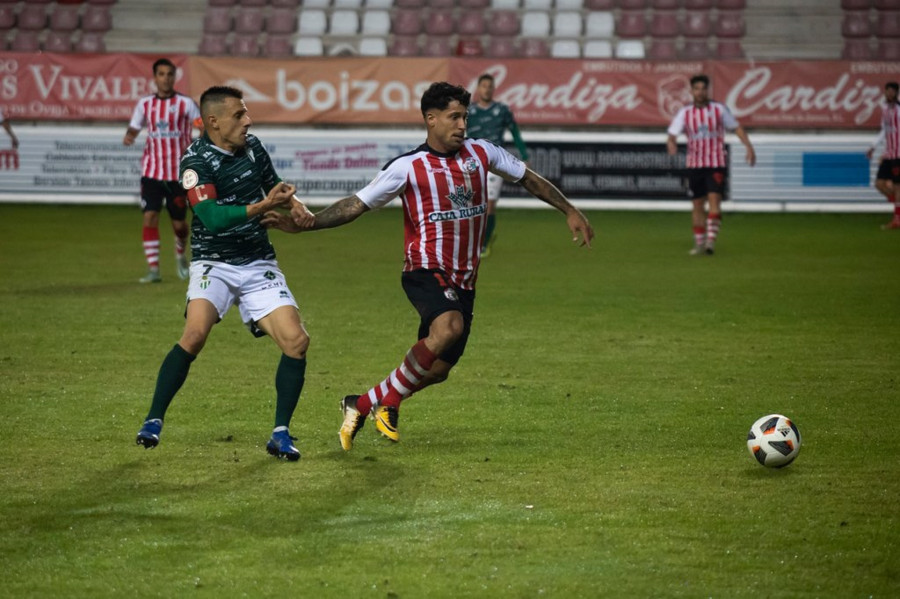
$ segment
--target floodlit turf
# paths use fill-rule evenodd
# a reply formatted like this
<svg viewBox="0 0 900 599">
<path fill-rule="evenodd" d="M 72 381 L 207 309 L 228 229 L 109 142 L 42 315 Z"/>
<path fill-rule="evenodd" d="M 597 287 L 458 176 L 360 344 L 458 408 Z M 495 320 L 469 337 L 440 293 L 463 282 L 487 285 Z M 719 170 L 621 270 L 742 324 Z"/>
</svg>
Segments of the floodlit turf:
<svg viewBox="0 0 900 599">
<path fill-rule="evenodd" d="M 184 284 L 175 278 L 167 220 L 163 218 L 162 284 L 143 286 L 139 210 L 119 207 L 0 207 L 0 595 L 7 597 L 237 596 L 418 598 L 425 597 L 900 597 L 900 233 L 878 230 L 886 215 L 726 215 L 717 256 L 693 258 L 687 213 L 590 213 L 599 237 L 592 252 L 572 248 L 562 216 L 548 211 L 501 211 L 495 250 L 481 272 L 474 330 L 468 351 L 449 381 L 403 404 L 398 445 L 380 439 L 370 421 L 348 454 L 338 444 L 339 398 L 381 380 L 415 340 L 416 318 L 400 287 L 402 221 L 396 209 L 370 214 L 342 229 L 298 236 L 272 235 L 312 337 L 307 384 L 292 426 L 304 457 L 297 463 L 278 462 L 264 453 L 274 411 L 273 379 L 279 353 L 272 341 L 252 339 L 234 311 L 216 328 L 169 413 L 160 446 L 150 452 L 134 445 L 162 359 L 181 334 Z M 782 471 L 761 469 L 746 451 L 745 434 L 755 419 L 776 411 L 796 421 L 805 442 L 796 462 Z"/>
</svg>

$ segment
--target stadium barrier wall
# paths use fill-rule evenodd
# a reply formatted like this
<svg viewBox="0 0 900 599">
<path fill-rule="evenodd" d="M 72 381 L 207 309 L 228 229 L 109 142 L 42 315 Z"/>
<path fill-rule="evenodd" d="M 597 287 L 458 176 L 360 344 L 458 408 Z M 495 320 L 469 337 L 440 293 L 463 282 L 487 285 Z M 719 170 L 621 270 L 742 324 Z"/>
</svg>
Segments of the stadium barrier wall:
<svg viewBox="0 0 900 599">
<path fill-rule="evenodd" d="M 889 211 L 890 207 L 871 186 L 877 164 L 866 159 L 864 154 L 876 135 L 871 133 L 750 134 L 759 159 L 755 169 L 746 165 L 743 145 L 735 138 L 728 137 L 732 162 L 728 211 Z M 524 131 L 532 167 L 555 183 L 583 209 L 687 210 L 690 206 L 682 180 L 683 153 L 674 159 L 666 154 L 664 128 L 652 133 L 628 133 Z M 126 122 L 117 125 L 62 126 L 44 122 L 18 128 L 19 151 L 0 147 L 0 202 L 103 204 L 138 204 L 141 157 L 146 133 L 130 148 L 122 145 Z M 279 175 L 298 186 L 298 195 L 312 205 L 325 205 L 355 192 L 368 183 L 388 160 L 421 144 L 425 137 L 421 128 L 385 129 L 303 129 L 263 126 L 252 129 L 267 146 Z M 501 201 L 509 207 L 547 207 L 508 183 Z M 0 134 L 0 145 L 9 141 Z"/>
</svg>

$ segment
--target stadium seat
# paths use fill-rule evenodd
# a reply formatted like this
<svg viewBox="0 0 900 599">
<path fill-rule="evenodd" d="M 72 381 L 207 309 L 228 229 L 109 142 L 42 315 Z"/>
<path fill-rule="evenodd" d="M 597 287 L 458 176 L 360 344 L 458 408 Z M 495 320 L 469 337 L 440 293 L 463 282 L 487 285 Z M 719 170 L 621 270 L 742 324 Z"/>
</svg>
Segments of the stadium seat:
<svg viewBox="0 0 900 599">
<path fill-rule="evenodd" d="M 418 35 L 422 29 L 422 22 L 420 12 L 415 10 L 399 10 L 394 13 L 392 21 L 392 32 L 397 35 L 404 36 L 409 36 Z"/>
<path fill-rule="evenodd" d="M 301 4 L 301 0 L 270 0 L 271 6 L 275 8 L 288 8 L 295 9 Z"/>
<path fill-rule="evenodd" d="M 391 56 L 418 56 L 420 51 L 416 37 L 402 36 L 395 36 L 392 41 L 389 47 L 388 54 Z"/>
<path fill-rule="evenodd" d="M 525 10 L 537 10 L 548 11 L 552 8 L 553 2 L 552 0 L 522 0 L 521 8 Z"/>
<path fill-rule="evenodd" d="M 552 42 L 550 50 L 550 56 L 554 58 L 581 58 L 581 47 L 578 41 L 573 39 L 557 39 Z"/>
<path fill-rule="evenodd" d="M 427 36 L 423 45 L 421 54 L 424 56 L 435 57 L 445 57 L 451 55 L 451 38 L 448 36 Z"/>
<path fill-rule="evenodd" d="M 389 10 L 393 8 L 394 4 L 393 0 L 365 0 L 365 10 Z"/>
<path fill-rule="evenodd" d="M 329 32 L 331 35 L 350 36 L 356 35 L 359 30 L 359 17 L 357 11 L 341 9 L 333 12 L 330 18 Z"/>
<path fill-rule="evenodd" d="M 294 9 L 286 7 L 273 7 L 266 18 L 265 31 L 270 34 L 292 34 L 296 31 L 297 25 L 297 21 Z"/>
<path fill-rule="evenodd" d="M 46 52 L 51 52 L 62 53 L 71 52 L 72 48 L 72 44 L 70 35 L 68 32 L 60 31 L 49 31 L 43 43 L 43 50 Z"/>
<path fill-rule="evenodd" d="M 616 8 L 615 0 L 585 0 L 584 4 L 584 8 L 593 11 L 610 11 Z"/>
<path fill-rule="evenodd" d="M 228 51 L 225 35 L 209 34 L 204 34 L 201 40 L 198 50 L 201 55 L 214 56 L 219 56 L 226 55 Z"/>
<path fill-rule="evenodd" d="M 685 13 L 682 23 L 682 33 L 685 37 L 694 38 L 705 38 L 709 36 L 711 32 L 711 24 L 709 12 L 691 11 Z"/>
<path fill-rule="evenodd" d="M 98 32 L 84 32 L 74 46 L 74 51 L 82 53 L 101 53 L 105 52 L 105 45 L 102 34 Z"/>
<path fill-rule="evenodd" d="M 245 7 L 263 7 L 268 4 L 268 0 L 238 0 L 238 5 Z"/>
<path fill-rule="evenodd" d="M 265 42 L 262 47 L 262 55 L 269 58 L 287 58 L 293 56 L 293 44 L 289 35 L 275 35 L 269 34 Z M 291 14 L 290 22 L 294 24 L 293 14 Z"/>
<path fill-rule="evenodd" d="M 613 55 L 613 50 L 611 41 L 607 40 L 588 40 L 584 43 L 583 50 L 583 54 L 584 58 L 611 58 Z"/>
<path fill-rule="evenodd" d="M 584 0 L 556 0 L 555 7 L 557 11 L 581 11 L 584 7 Z"/>
<path fill-rule="evenodd" d="M 716 44 L 716 57 L 722 60 L 736 60 L 743 59 L 745 55 L 740 39 L 719 39 Z"/>
<path fill-rule="evenodd" d="M 874 0 L 874 7 L 879 10 L 900 10 L 900 0 Z"/>
<path fill-rule="evenodd" d="M 490 0 L 460 0 L 459 4 L 461 8 L 466 9 L 486 9 L 490 4 Z"/>
<path fill-rule="evenodd" d="M 900 41 L 884 39 L 878 41 L 877 52 L 877 58 L 881 60 L 896 61 L 900 60 Z M 858 41 L 856 40 L 848 40 L 848 42 L 853 41 Z"/>
<path fill-rule="evenodd" d="M 91 32 L 104 32 L 109 31 L 112 27 L 112 19 L 109 7 L 101 5 L 87 5 L 81 17 L 81 30 Z"/>
<path fill-rule="evenodd" d="M 18 14 L 17 27 L 19 31 L 37 31 L 43 29 L 47 22 L 46 6 L 31 4 L 24 4 Z"/>
<path fill-rule="evenodd" d="M 16 22 L 15 4 L 4 4 L 0 6 L 0 30 L 6 31 L 12 29 Z M 0 39 L 5 40 L 5 36 L 0 36 Z"/>
<path fill-rule="evenodd" d="M 513 36 L 519 33 L 519 20 L 516 12 L 508 10 L 500 10 L 492 13 L 488 20 L 488 30 L 491 35 L 504 37 Z"/>
<path fill-rule="evenodd" d="M 357 55 L 358 53 L 357 47 L 353 43 L 346 41 L 339 41 L 329 45 L 326 50 L 326 54 L 331 57 L 352 57 Z"/>
<path fill-rule="evenodd" d="M 304 9 L 326 9 L 330 7 L 330 0 L 302 0 L 301 3 Z"/>
<path fill-rule="evenodd" d="M 424 28 L 426 33 L 430 36 L 449 36 L 455 31 L 455 20 L 451 11 L 443 9 L 431 10 L 425 21 Z"/>
<path fill-rule="evenodd" d="M 877 16 L 876 20 L 875 33 L 878 38 L 896 38 L 900 37 L 900 11 L 880 11 Z"/>
<path fill-rule="evenodd" d="M 846 38 L 860 38 L 869 37 L 872 32 L 871 24 L 869 18 L 868 13 L 864 12 L 846 12 L 842 22 L 842 35 Z"/>
<path fill-rule="evenodd" d="M 727 11 L 720 11 L 716 23 L 714 31 L 716 36 L 720 38 L 739 38 L 744 36 L 745 32 L 745 23 L 741 12 Z"/>
<path fill-rule="evenodd" d="M 297 31 L 301 37 L 309 37 L 320 36 L 324 34 L 327 28 L 327 19 L 325 11 L 318 9 L 302 9 L 298 16 L 298 24 Z"/>
<path fill-rule="evenodd" d="M 361 29 L 362 35 L 377 36 L 387 36 L 390 32 L 391 27 L 390 14 L 387 10 L 366 10 L 363 14 Z"/>
<path fill-rule="evenodd" d="M 641 59 L 645 58 L 645 48 L 643 42 L 639 40 L 622 40 L 617 42 L 615 49 L 615 54 L 616 58 L 627 59 Z"/>
<path fill-rule="evenodd" d="M 480 56 L 484 55 L 484 49 L 481 40 L 477 38 L 462 38 L 458 40 L 456 48 L 456 55 L 465 57 Z"/>
<path fill-rule="evenodd" d="M 651 0 L 651 7 L 655 10 L 677 10 L 681 5 L 681 0 Z"/>
<path fill-rule="evenodd" d="M 844 41 L 844 45 L 842 53 L 842 58 L 846 60 L 870 60 L 872 57 L 872 51 L 868 39 L 847 39 Z"/>
<path fill-rule="evenodd" d="M 527 58 L 543 58 L 549 56 L 549 50 L 545 39 L 541 38 L 524 38 L 520 44 L 519 51 L 522 57 Z"/>
<path fill-rule="evenodd" d="M 321 37 L 302 37 L 297 39 L 294 45 L 294 56 L 322 56 L 324 52 L 323 43 Z"/>
<path fill-rule="evenodd" d="M 427 0 L 427 4 L 430 9 L 453 9 L 455 5 L 455 0 Z"/>
<path fill-rule="evenodd" d="M 582 28 L 583 20 L 580 13 L 572 11 L 557 11 L 553 18 L 553 33 L 554 37 L 569 38 L 573 38 L 580 37 L 582 33 Z"/>
<path fill-rule="evenodd" d="M 524 37 L 548 37 L 550 33 L 550 20 L 548 12 L 531 11 L 523 14 L 521 22 L 521 35 Z"/>
<path fill-rule="evenodd" d="M 647 24 L 643 11 L 621 11 L 619 19 L 616 25 L 616 35 L 621 38 L 640 38 L 647 34 Z"/>
<path fill-rule="evenodd" d="M 673 11 L 663 10 L 665 11 L 654 11 L 650 23 L 649 29 L 650 35 L 656 38 L 670 38 L 677 37 L 679 33 L 679 23 L 677 18 L 677 14 Z"/>
<path fill-rule="evenodd" d="M 457 32 L 462 35 L 472 36 L 477 35 L 482 35 L 486 29 L 485 19 L 481 12 L 475 11 L 462 12 L 457 23 Z"/>
<path fill-rule="evenodd" d="M 337 9 L 350 9 L 357 10 L 362 7 L 362 0 L 333 0 L 333 7 Z"/>
<path fill-rule="evenodd" d="M 230 8 L 214 6 L 208 7 L 204 16 L 203 29 L 204 33 L 217 33 L 224 34 L 230 32 L 232 28 L 232 21 Z"/>
<path fill-rule="evenodd" d="M 257 35 L 263 30 L 264 18 L 263 11 L 256 7 L 242 8 L 237 13 L 234 19 L 234 32 L 241 34 L 248 34 Z"/>
<path fill-rule="evenodd" d="M 708 10 L 712 8 L 714 3 L 713 0 L 684 0 L 683 7 L 688 10 Z"/>
<path fill-rule="evenodd" d="M 683 48 L 680 53 L 680 58 L 683 60 L 703 60 L 709 58 L 710 53 L 707 39 L 685 39 Z"/>
<path fill-rule="evenodd" d="M 496 58 L 511 58 L 517 56 L 517 47 L 514 38 L 510 37 L 505 37 L 493 36 L 489 38 L 487 50 L 487 55 Z"/>
<path fill-rule="evenodd" d="M 674 39 L 653 39 L 647 52 L 647 58 L 655 60 L 665 60 L 669 61 L 678 59 L 678 53 Z"/>
<path fill-rule="evenodd" d="M 491 8 L 495 10 L 518 10 L 520 6 L 520 0 L 491 0 Z"/>
<path fill-rule="evenodd" d="M 717 0 L 716 7 L 721 10 L 743 10 L 746 6 L 746 0 Z"/>
<path fill-rule="evenodd" d="M 602 11 L 598 12 L 592 12 L 588 14 L 585 24 L 585 37 L 590 38 L 612 38 L 615 30 L 615 19 L 612 12 Z"/>
<path fill-rule="evenodd" d="M 79 24 L 79 15 L 80 7 L 77 5 L 58 5 L 54 7 L 50 17 L 49 27 L 51 31 L 62 32 L 70 32 L 75 30 Z"/>
<path fill-rule="evenodd" d="M 237 33 L 234 37 L 230 46 L 232 55 L 239 57 L 258 57 L 260 49 L 258 38 L 256 34 L 243 34 Z"/>
<path fill-rule="evenodd" d="M 365 37 L 360 40 L 359 47 L 359 54 L 362 56 L 387 56 L 387 45 L 386 40 L 382 37 Z"/>
<path fill-rule="evenodd" d="M 622 10 L 644 10 L 647 6 L 647 0 L 617 0 L 616 5 Z"/>
<path fill-rule="evenodd" d="M 40 51 L 40 44 L 37 32 L 32 30 L 20 30 L 22 29 L 16 31 L 9 48 L 12 52 L 36 52 Z"/>
</svg>

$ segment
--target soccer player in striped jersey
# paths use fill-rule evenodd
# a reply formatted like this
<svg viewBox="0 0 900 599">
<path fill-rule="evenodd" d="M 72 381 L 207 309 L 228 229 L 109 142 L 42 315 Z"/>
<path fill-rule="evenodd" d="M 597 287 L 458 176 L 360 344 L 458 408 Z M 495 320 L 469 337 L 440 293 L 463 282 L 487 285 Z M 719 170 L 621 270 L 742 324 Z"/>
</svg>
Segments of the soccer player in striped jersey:
<svg viewBox="0 0 900 599">
<path fill-rule="evenodd" d="M 677 154 L 677 137 L 684 132 L 687 138 L 687 156 L 688 182 L 693 203 L 692 218 L 694 243 L 690 255 L 713 255 L 721 224 L 721 205 L 727 184 L 727 160 L 724 140 L 726 131 L 734 131 L 746 148 L 746 160 L 752 167 L 756 160 L 754 149 L 746 133 L 726 106 L 709 98 L 709 78 L 700 73 L 690 79 L 693 103 L 685 106 L 679 110 L 668 128 L 667 148 L 670 155 Z"/>
<path fill-rule="evenodd" d="M 191 364 L 204 346 L 213 326 L 221 320 L 232 306 L 236 305 L 244 322 L 255 336 L 269 335 L 283 352 L 275 374 L 275 427 L 265 449 L 272 455 L 294 461 L 300 458 L 288 428 L 305 381 L 306 355 L 309 339 L 300 318 L 297 304 L 275 259 L 275 252 L 260 218 L 266 211 L 293 203 L 302 206 L 294 197 L 294 186 L 284 183 L 277 174 L 269 156 L 259 140 L 248 132 L 251 122 L 241 91 L 230 87 L 211 87 L 202 94 L 201 104 L 205 133 L 191 144 L 181 162 L 181 180 L 195 216 L 192 221 L 192 254 L 183 335 L 161 364 L 150 409 L 135 441 L 148 449 L 157 446 L 167 407 L 186 379 Z M 298 221 L 311 226 L 314 216 L 304 209 L 308 222 L 298 210 Z"/>
<path fill-rule="evenodd" d="M 10 139 L 11 144 L 13 149 L 18 149 L 19 145 L 19 142 L 17 137 L 14 133 L 12 129 L 11 124 L 8 119 L 4 118 L 2 111 L 0 111 L 0 125 L 6 132 Z"/>
<path fill-rule="evenodd" d="M 565 214 L 574 241 L 589 247 L 594 234 L 586 217 L 570 203 L 558 189 L 505 150 L 486 140 L 466 139 L 467 110 L 471 97 L 463 87 L 442 82 L 432 84 L 421 97 L 421 109 L 428 135 L 423 145 L 390 161 L 368 185 L 351 197 L 344 198 L 315 214 L 313 225 L 305 225 L 300 207 L 291 208 L 294 219 L 275 212 L 267 214 L 263 224 L 291 232 L 335 227 L 351 222 L 364 213 L 383 206 L 398 196 L 402 199 L 405 229 L 405 259 L 401 282 L 407 296 L 419 314 L 418 342 L 409 349 L 400 365 L 384 379 L 362 394 L 346 396 L 341 403 L 344 419 L 339 434 L 343 449 L 348 451 L 370 412 L 379 431 L 391 441 L 399 441 L 398 420 L 400 403 L 422 388 L 444 381 L 464 352 L 471 328 L 481 244 L 485 235 L 488 173 L 494 173 L 522 186 L 530 193 Z"/>
<path fill-rule="evenodd" d="M 185 247 L 188 235 L 185 194 L 179 182 L 179 165 L 185 148 L 190 144 L 193 125 L 200 117 L 200 110 L 192 99 L 175 91 L 176 66 L 169 60 L 162 57 L 152 65 L 157 93 L 141 98 L 135 108 L 123 141 L 124 146 L 131 146 L 143 127 L 147 127 L 148 133 L 142 159 L 141 174 L 141 206 L 143 214 L 143 247 L 149 272 L 139 282 L 148 283 L 161 281 L 159 266 L 159 217 L 164 202 L 170 216 L 175 236 L 176 270 L 178 277 L 183 280 L 188 279 L 189 273 Z"/>
<path fill-rule="evenodd" d="M 485 139 L 501 147 L 505 132 L 509 129 L 522 161 L 528 162 L 528 152 L 512 112 L 507 104 L 494 101 L 495 83 L 494 77 L 489 74 L 484 74 L 479 77 L 476 93 L 478 99 L 468 107 L 468 136 L 477 139 Z M 488 257 L 495 238 L 496 214 L 496 206 L 500 196 L 503 179 L 498 175 L 489 172 L 487 181 L 488 203 L 485 238 L 481 249 L 482 257 Z"/>
<path fill-rule="evenodd" d="M 887 82 L 884 87 L 884 94 L 885 102 L 882 107 L 881 129 L 878 136 L 867 152 L 867 157 L 870 161 L 878 145 L 884 141 L 884 149 L 876 176 L 875 187 L 893 204 L 894 214 L 890 222 L 881 227 L 886 230 L 900 229 L 900 103 L 898 103 L 898 90 L 900 86 L 897 82 Z"/>
</svg>

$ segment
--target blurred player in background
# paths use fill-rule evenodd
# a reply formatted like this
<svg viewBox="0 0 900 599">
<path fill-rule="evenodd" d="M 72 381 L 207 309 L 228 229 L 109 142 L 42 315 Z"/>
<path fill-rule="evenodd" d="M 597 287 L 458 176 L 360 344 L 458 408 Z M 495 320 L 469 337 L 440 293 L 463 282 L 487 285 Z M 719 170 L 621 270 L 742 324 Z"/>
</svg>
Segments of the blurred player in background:
<svg viewBox="0 0 900 599">
<path fill-rule="evenodd" d="M 444 381 L 465 350 L 472 323 L 476 280 L 485 225 L 488 173 L 494 173 L 518 184 L 536 197 L 564 213 L 574 240 L 589 247 L 594 233 L 586 217 L 570 204 L 558 189 L 505 150 L 484 140 L 466 138 L 466 123 L 470 94 L 465 88 L 444 82 L 432 84 L 421 98 L 421 109 L 428 135 L 423 145 L 390 161 L 369 184 L 353 196 L 342 199 L 316 214 L 312 226 L 304 226 L 304 210 L 299 205 L 292 208 L 293 219 L 280 213 L 268 213 L 263 223 L 289 232 L 336 227 L 351 222 L 365 212 L 384 206 L 399 195 L 403 203 L 405 227 L 405 262 L 401 280 L 405 293 L 421 317 L 416 342 L 409 350 L 399 367 L 364 394 L 346 396 L 341 403 L 344 419 L 339 434 L 343 449 L 348 451 L 370 412 L 379 431 L 391 441 L 399 441 L 398 420 L 400 403 L 422 388 Z"/>
<path fill-rule="evenodd" d="M 468 137 L 475 139 L 485 139 L 502 148 L 505 131 L 509 130 L 511 134 L 522 161 L 528 162 L 528 152 L 512 112 L 508 105 L 493 100 L 495 89 L 494 77 L 489 74 L 484 74 L 479 77 L 476 93 L 476 102 L 470 105 L 468 111 Z M 496 214 L 496 206 L 500 196 L 503 180 L 499 175 L 489 173 L 487 183 L 488 200 L 487 223 L 484 241 L 481 248 L 482 257 L 488 257 L 495 238 Z"/>
<path fill-rule="evenodd" d="M 683 132 L 687 137 L 687 157 L 688 181 L 693 204 L 692 216 L 694 245 L 690 251 L 691 255 L 713 255 L 721 223 L 721 204 L 727 184 L 727 160 L 724 142 L 726 131 L 734 131 L 746 148 L 746 162 L 752 166 L 756 164 L 755 152 L 746 133 L 725 105 L 709 99 L 709 78 L 701 74 L 690 79 L 693 103 L 682 107 L 676 115 L 668 128 L 667 148 L 670 155 L 677 154 L 677 137 Z"/>
<path fill-rule="evenodd" d="M 882 108 L 881 130 L 866 155 L 871 161 L 877 147 L 883 140 L 885 147 L 880 162 L 875 181 L 875 187 L 881 193 L 894 205 L 894 215 L 890 222 L 882 226 L 883 229 L 900 229 L 900 103 L 898 103 L 898 91 L 900 87 L 897 82 L 887 82 L 884 87 L 884 97 L 885 101 Z"/>
<path fill-rule="evenodd" d="M 18 149 L 19 145 L 19 142 L 16 136 L 12 130 L 11 124 L 8 120 L 4 118 L 2 111 L 0 111 L 0 124 L 6 132 L 10 139 L 11 143 L 13 149 Z"/>
<path fill-rule="evenodd" d="M 260 224 L 262 213 L 279 206 L 285 207 L 293 201 L 294 187 L 281 181 L 260 141 L 248 132 L 251 122 L 240 90 L 228 87 L 212 87 L 204 92 L 201 102 L 205 133 L 189 146 L 181 163 L 181 180 L 195 216 L 192 221 L 192 257 L 183 335 L 164 360 L 159 372 L 150 410 L 135 442 L 148 448 L 157 446 L 167 408 L 187 377 L 190 366 L 204 346 L 212 327 L 223 318 L 232 305 L 237 305 L 244 322 L 255 336 L 269 335 L 283 352 L 275 376 L 276 400 L 275 427 L 266 447 L 270 454 L 293 461 L 300 459 L 300 453 L 293 444 L 288 428 L 305 381 L 306 357 L 309 339 L 301 321 L 297 304 L 276 261 L 266 228 Z M 296 212 L 299 223 L 311 226 L 314 217 L 304 208 Z"/>
<path fill-rule="evenodd" d="M 189 275 L 188 261 L 185 252 L 188 230 L 186 215 L 185 193 L 178 180 L 179 163 L 186 147 L 190 144 L 193 124 L 200 116 L 200 111 L 192 99 L 175 91 L 176 68 L 170 60 L 162 58 L 153 63 L 153 72 L 157 93 L 140 99 L 137 103 L 123 141 L 124 146 L 131 146 L 143 127 L 147 126 L 148 134 L 142 160 L 141 179 L 141 205 L 143 213 L 143 246 L 149 272 L 139 280 L 143 283 L 161 282 L 159 263 L 159 217 L 164 202 L 169 213 L 175 236 L 176 270 L 179 279 L 186 280 Z"/>
</svg>

